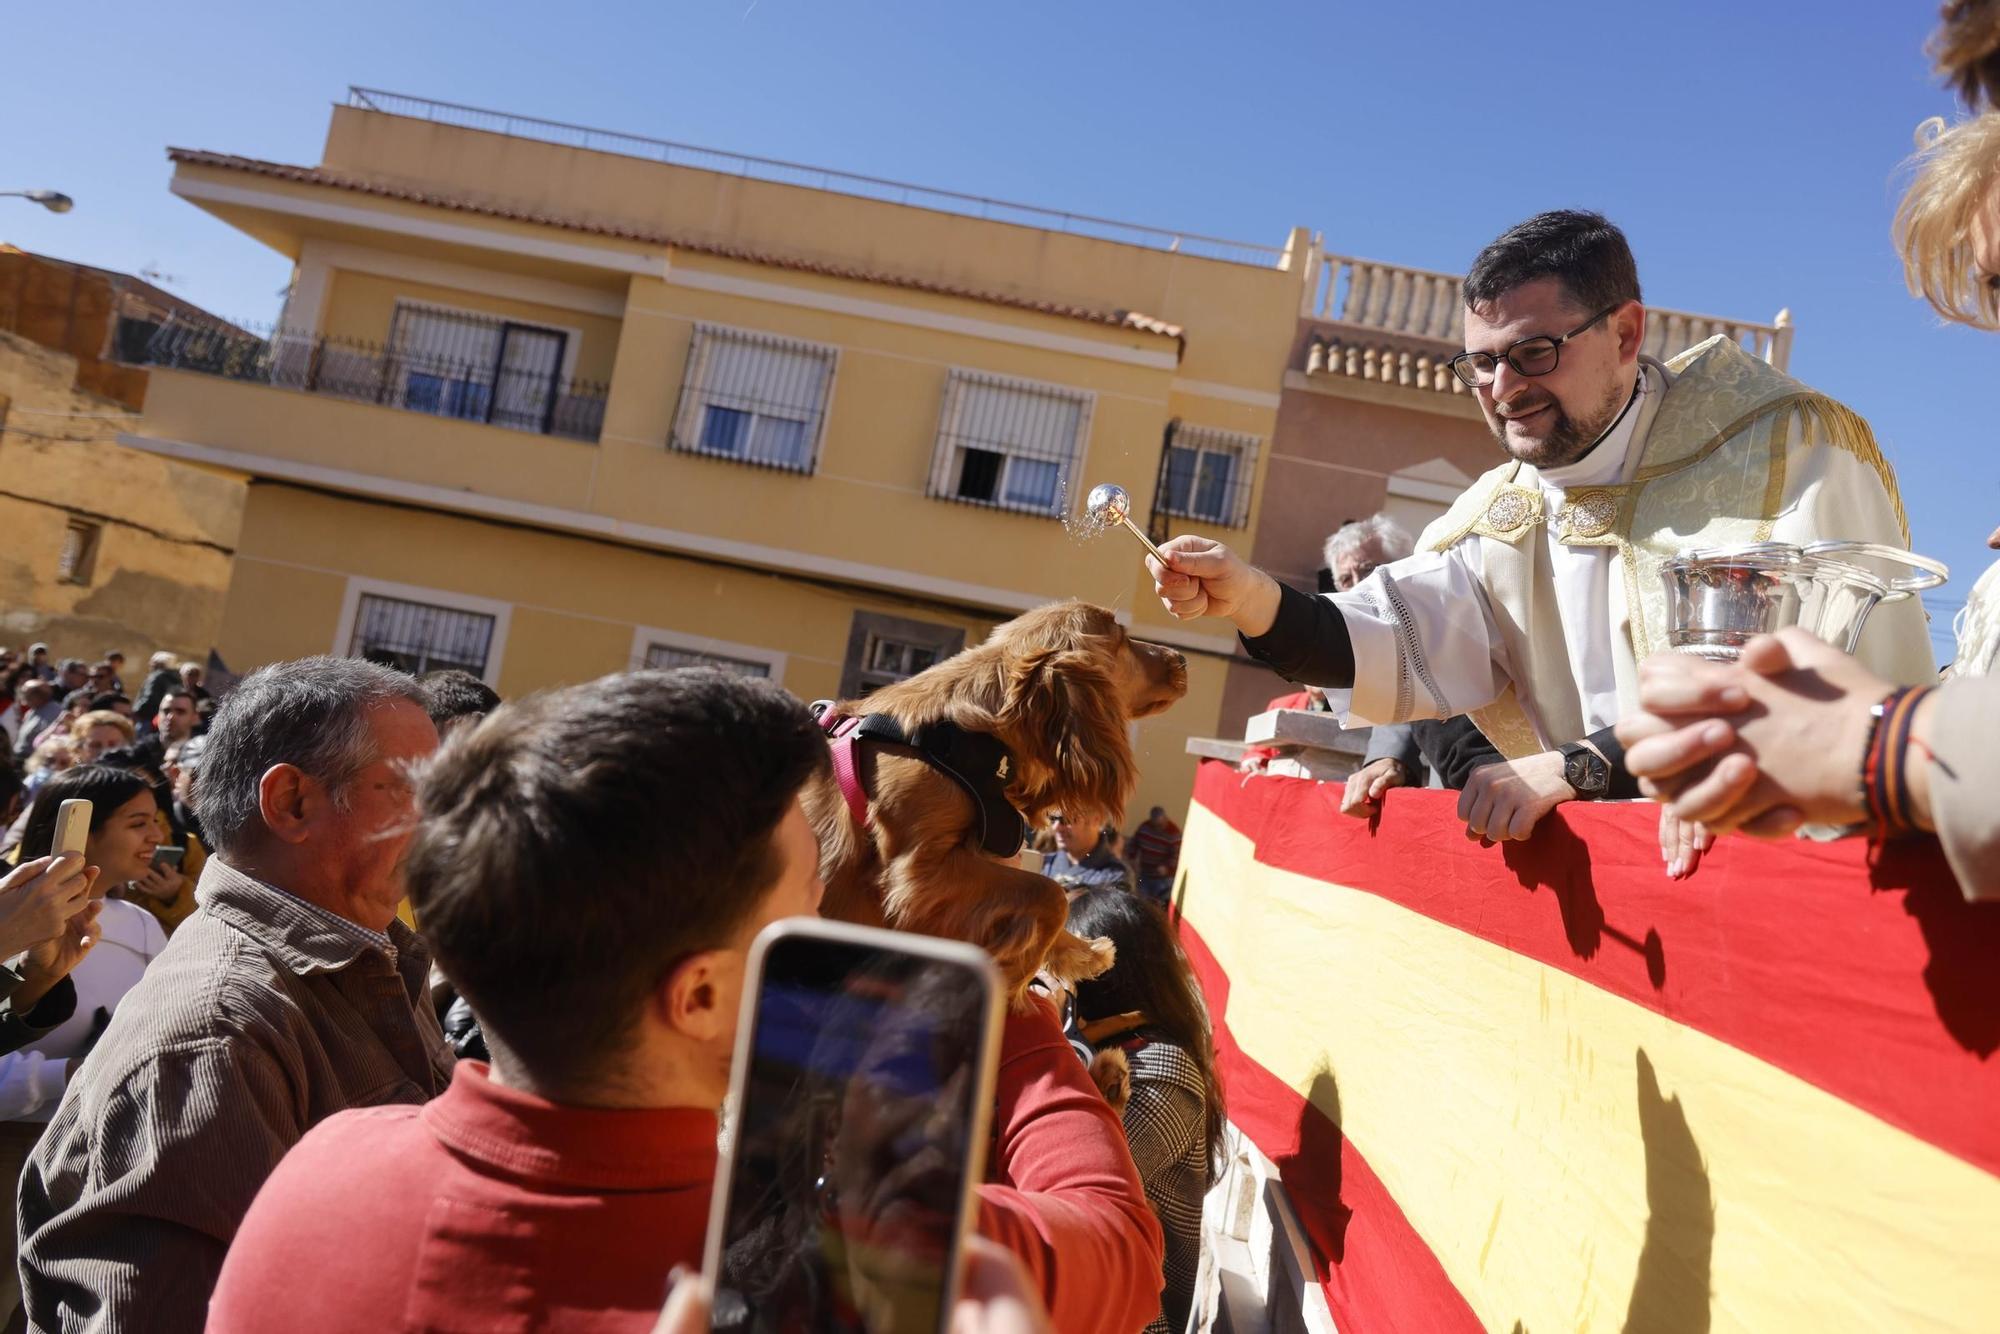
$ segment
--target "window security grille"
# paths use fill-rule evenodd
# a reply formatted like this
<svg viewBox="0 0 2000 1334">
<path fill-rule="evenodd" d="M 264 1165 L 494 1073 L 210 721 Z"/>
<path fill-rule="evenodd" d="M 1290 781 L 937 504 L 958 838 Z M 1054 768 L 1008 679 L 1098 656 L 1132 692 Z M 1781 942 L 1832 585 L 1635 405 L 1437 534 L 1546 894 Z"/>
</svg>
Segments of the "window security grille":
<svg viewBox="0 0 2000 1334">
<path fill-rule="evenodd" d="M 689 667 L 710 666 L 732 671 L 744 676 L 766 678 L 770 676 L 770 664 L 766 662 L 735 658 L 717 654 L 688 650 L 662 644 L 653 644 L 648 647 L 645 657 L 645 665 L 649 668 L 670 670 Z"/>
<path fill-rule="evenodd" d="M 932 497 L 1035 514 L 1059 516 L 1088 425 L 1092 396 L 1066 387 L 1009 379 L 954 368 L 947 382 L 929 488 Z"/>
<path fill-rule="evenodd" d="M 1258 437 L 1209 427 L 1180 425 L 1175 431 L 1167 453 L 1165 512 L 1228 527 L 1242 527 L 1247 523 L 1251 490 L 1255 472 Z"/>
<path fill-rule="evenodd" d="M 100 524 L 80 518 L 71 518 L 67 523 L 58 560 L 57 575 L 58 582 L 88 585 L 92 580 L 102 529 Z"/>
<path fill-rule="evenodd" d="M 496 620 L 490 615 L 366 593 L 360 597 L 349 654 L 413 674 L 455 667 L 484 678 Z"/>
<path fill-rule="evenodd" d="M 490 423 L 533 432 L 548 432 L 563 391 L 561 376 L 569 335 L 559 330 L 399 301 L 392 328 L 391 347 L 403 403 L 409 410 Z"/>
<path fill-rule="evenodd" d="M 813 471 L 836 359 L 832 348 L 752 331 L 699 325 L 691 342 L 686 378 L 671 437 L 675 449 L 808 474 Z"/>
<path fill-rule="evenodd" d="M 884 686 L 906 679 L 959 651 L 964 646 L 965 632 L 955 627 L 859 610 L 853 616 L 840 689 L 841 698 L 861 698 Z"/>
</svg>

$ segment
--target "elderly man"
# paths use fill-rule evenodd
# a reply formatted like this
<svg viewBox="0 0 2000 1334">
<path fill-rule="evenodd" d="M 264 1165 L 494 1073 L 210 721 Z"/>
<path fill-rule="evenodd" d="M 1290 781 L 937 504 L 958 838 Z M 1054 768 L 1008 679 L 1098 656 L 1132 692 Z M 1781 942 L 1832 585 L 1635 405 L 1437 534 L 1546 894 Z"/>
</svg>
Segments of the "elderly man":
<svg viewBox="0 0 2000 1334">
<path fill-rule="evenodd" d="M 1561 801 L 1637 795 L 1612 728 L 1636 703 L 1638 662 L 1666 640 L 1662 565 L 1685 549 L 1761 540 L 1802 543 L 1835 537 L 1907 547 L 1908 533 L 1889 467 L 1861 418 L 1719 337 L 1663 364 L 1641 354 L 1647 321 L 1634 260 L 1622 233 L 1599 214 L 1558 210 L 1519 223 L 1481 252 L 1463 283 L 1466 347 L 1451 369 L 1475 396 L 1508 460 L 1475 482 L 1419 542 L 1419 553 L 1381 569 L 1354 590 L 1319 599 L 1282 586 L 1215 541 L 1184 535 L 1165 544 L 1166 564 L 1148 557 L 1162 602 L 1178 617 L 1218 615 L 1233 619 L 1248 651 L 1293 680 L 1349 692 L 1335 710 L 1356 722 L 1391 723 L 1469 713 L 1507 761 L 1473 770 L 1459 806 L 1470 836 L 1523 839 Z M 1860 652 L 1878 671 L 1896 681 L 1919 682 L 1934 672 L 1920 608 L 1910 599 L 1871 618 Z"/>
<path fill-rule="evenodd" d="M 315 658 L 265 667 L 243 680 L 224 705 L 208 741 L 197 803 L 215 850 L 199 881 L 200 908 L 126 999 L 64 1098 L 22 1177 L 19 1200 L 24 1306 L 35 1329 L 199 1331 L 228 1245 L 252 1199 L 276 1163 L 314 1124 L 347 1107 L 426 1101 L 446 1087 L 453 1062 L 425 996 L 429 951 L 395 917 L 413 805 L 407 765 L 432 753 L 437 742 L 422 689 L 407 676 L 358 660 Z"/>
</svg>

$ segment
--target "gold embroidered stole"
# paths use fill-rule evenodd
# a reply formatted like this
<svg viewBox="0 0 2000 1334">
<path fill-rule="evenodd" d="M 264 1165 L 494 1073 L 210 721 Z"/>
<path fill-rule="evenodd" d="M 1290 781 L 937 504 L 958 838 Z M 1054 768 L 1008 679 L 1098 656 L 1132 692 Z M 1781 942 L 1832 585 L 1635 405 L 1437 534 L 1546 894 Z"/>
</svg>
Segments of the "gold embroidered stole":
<svg viewBox="0 0 2000 1334">
<path fill-rule="evenodd" d="M 1569 545 L 1616 547 L 1622 574 L 1611 590 L 1612 647 L 1621 713 L 1636 706 L 1636 663 L 1665 645 L 1666 599 L 1660 573 L 1664 562 L 1691 548 L 1768 540 L 1784 498 L 1792 421 L 1802 419 L 1801 441 L 1835 444 L 1872 466 L 1892 499 L 1906 544 L 1908 529 L 1892 474 L 1863 419 L 1719 336 L 1700 343 L 1660 369 L 1667 381 L 1664 393 L 1647 395 L 1634 434 L 1641 461 L 1630 482 L 1568 491 L 1557 519 L 1559 539 Z M 1422 547 L 1440 552 L 1473 535 L 1491 539 L 1480 554 L 1488 601 L 1509 655 L 1513 683 L 1499 700 L 1470 714 L 1486 736 L 1510 759 L 1534 754 L 1584 735 L 1581 697 L 1570 667 L 1547 546 L 1539 537 L 1545 504 L 1533 469 L 1512 461 L 1483 475 L 1423 537 Z"/>
</svg>

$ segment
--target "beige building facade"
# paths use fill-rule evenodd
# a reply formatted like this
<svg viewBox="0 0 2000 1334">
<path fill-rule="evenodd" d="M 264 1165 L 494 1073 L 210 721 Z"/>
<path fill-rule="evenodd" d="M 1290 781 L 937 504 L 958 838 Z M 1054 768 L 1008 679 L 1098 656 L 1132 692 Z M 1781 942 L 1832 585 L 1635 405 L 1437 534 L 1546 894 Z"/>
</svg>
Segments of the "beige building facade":
<svg viewBox="0 0 2000 1334">
<path fill-rule="evenodd" d="M 1216 730 L 1233 639 L 1166 618 L 1128 536 L 1076 537 L 1072 522 L 1090 485 L 1116 480 L 1155 523 L 1242 543 L 1256 524 L 1286 353 L 1307 280 L 1309 238 L 1242 246 L 843 177 L 739 160 L 733 172 L 680 163 L 664 144 L 555 142 L 566 128 L 516 121 L 505 134 L 457 123 L 453 108 L 358 98 L 336 111 L 318 164 L 288 165 L 175 149 L 174 192 L 294 259 L 295 283 L 276 329 L 257 339 L 186 325 L 152 339 L 145 414 L 122 437 L 134 451 L 241 483 L 247 495 L 216 646 L 233 670 L 311 652 L 357 653 L 414 669 L 464 666 L 510 696 L 646 664 L 713 662 L 777 680 L 805 699 L 857 694 L 920 669 L 1031 606 L 1072 596 L 1116 607 L 1137 635 L 1175 644 L 1190 656 L 1189 698 L 1134 729 L 1144 777 L 1128 825 L 1153 804 L 1184 806 L 1193 774 L 1185 739 Z"/>
<path fill-rule="evenodd" d="M 245 490 L 238 480 L 160 457 L 135 454 L 116 443 L 137 421 L 148 373 L 123 362 L 112 340 L 120 323 L 130 332 L 173 317 L 207 319 L 197 308 L 135 278 L 0 246 L 0 533 L 0 645 L 21 649 L 33 641 L 47 642 L 55 655 L 94 659 L 114 649 L 141 666 L 154 650 L 202 660 L 220 630 Z"/>
</svg>

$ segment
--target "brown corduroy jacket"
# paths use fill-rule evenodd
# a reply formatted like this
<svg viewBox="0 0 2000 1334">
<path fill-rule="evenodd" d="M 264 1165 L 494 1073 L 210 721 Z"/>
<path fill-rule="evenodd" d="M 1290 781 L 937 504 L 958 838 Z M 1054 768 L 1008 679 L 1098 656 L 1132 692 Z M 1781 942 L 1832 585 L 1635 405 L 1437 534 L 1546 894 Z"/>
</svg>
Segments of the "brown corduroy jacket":
<svg viewBox="0 0 2000 1334">
<path fill-rule="evenodd" d="M 205 866 L 198 892 L 201 905 L 118 1008 L 110 1027 L 75 1076 L 21 1179 L 18 1210 L 23 1301 L 32 1329 L 198 1331 L 231 1238 L 264 1180 L 287 1150 L 320 1120 L 346 1108 L 427 1101 L 448 1085 L 453 1059 L 427 996 L 429 952 L 400 921 L 389 926 L 395 959 L 331 916 L 235 870 L 216 855 Z"/>
</svg>

